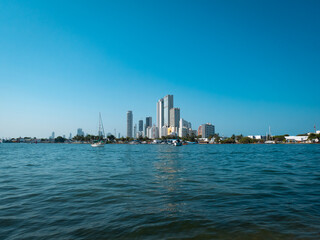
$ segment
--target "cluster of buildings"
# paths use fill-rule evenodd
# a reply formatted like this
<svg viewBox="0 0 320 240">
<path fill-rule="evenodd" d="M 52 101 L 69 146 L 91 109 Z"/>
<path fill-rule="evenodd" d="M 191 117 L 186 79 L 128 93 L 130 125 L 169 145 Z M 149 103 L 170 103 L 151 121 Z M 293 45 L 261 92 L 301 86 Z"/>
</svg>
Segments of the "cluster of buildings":
<svg viewBox="0 0 320 240">
<path fill-rule="evenodd" d="M 84 136 L 84 133 L 80 127 L 77 132 L 77 135 L 82 136 Z M 49 140 L 54 140 L 55 138 L 55 132 L 52 132 L 51 136 L 48 137 Z M 69 137 L 68 139 L 72 139 L 72 135 L 70 132 Z M 66 139 L 66 135 L 61 136 Z"/>
<path fill-rule="evenodd" d="M 127 111 L 127 137 L 133 138 L 146 137 L 153 139 L 169 136 L 174 136 L 185 137 L 194 135 L 195 136 L 201 135 L 204 139 L 215 134 L 215 126 L 210 123 L 199 125 L 198 131 L 192 129 L 191 123 L 184 119 L 180 115 L 180 108 L 174 107 L 174 100 L 173 95 L 167 95 L 157 101 L 157 110 L 156 108 L 157 116 L 156 123 L 152 125 L 152 117 L 146 117 L 145 124 L 143 124 L 143 120 L 139 120 L 138 123 L 133 126 L 133 115 L 132 111 Z"/>
</svg>

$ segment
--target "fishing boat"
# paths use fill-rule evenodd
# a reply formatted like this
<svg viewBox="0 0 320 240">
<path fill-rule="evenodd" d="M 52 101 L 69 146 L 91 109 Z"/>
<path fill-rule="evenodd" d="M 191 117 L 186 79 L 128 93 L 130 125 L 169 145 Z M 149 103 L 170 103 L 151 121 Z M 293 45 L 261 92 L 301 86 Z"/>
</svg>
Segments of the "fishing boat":
<svg viewBox="0 0 320 240">
<path fill-rule="evenodd" d="M 98 132 L 99 140 L 95 141 L 90 145 L 93 147 L 104 147 L 104 143 L 103 139 L 105 135 L 105 134 L 102 121 L 101 114 L 100 112 L 99 115 L 99 128 Z"/>
<path fill-rule="evenodd" d="M 175 146 L 182 146 L 182 142 L 178 140 L 176 141 L 174 141 L 173 144 Z"/>
</svg>

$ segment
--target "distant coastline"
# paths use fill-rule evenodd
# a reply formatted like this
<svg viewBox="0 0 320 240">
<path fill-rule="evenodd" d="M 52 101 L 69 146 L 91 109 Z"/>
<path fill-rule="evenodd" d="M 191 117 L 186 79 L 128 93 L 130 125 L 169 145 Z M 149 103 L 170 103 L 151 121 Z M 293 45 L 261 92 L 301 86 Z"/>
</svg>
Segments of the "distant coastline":
<svg viewBox="0 0 320 240">
<path fill-rule="evenodd" d="M 72 138 L 67 138 L 60 136 L 53 138 L 48 138 L 24 137 L 4 139 L 0 139 L 0 143 L 24 143 L 33 144 L 44 143 L 67 144 L 91 144 L 96 141 L 101 141 L 107 144 L 129 144 L 133 145 L 140 144 L 171 144 L 175 141 L 182 142 L 183 145 L 198 144 L 271 144 L 316 144 L 320 143 L 320 132 L 316 130 L 316 133 L 312 133 L 300 134 L 296 136 L 283 135 L 271 136 L 270 135 L 264 136 L 257 135 L 253 136 L 233 135 L 230 137 L 224 137 L 217 134 L 212 135 L 207 138 L 203 138 L 200 136 L 193 135 L 181 138 L 173 135 L 155 139 L 151 139 L 147 137 L 140 137 L 135 139 L 131 137 L 125 137 L 117 138 L 113 135 L 109 135 L 106 137 L 92 135 L 80 136 L 78 135 Z"/>
</svg>

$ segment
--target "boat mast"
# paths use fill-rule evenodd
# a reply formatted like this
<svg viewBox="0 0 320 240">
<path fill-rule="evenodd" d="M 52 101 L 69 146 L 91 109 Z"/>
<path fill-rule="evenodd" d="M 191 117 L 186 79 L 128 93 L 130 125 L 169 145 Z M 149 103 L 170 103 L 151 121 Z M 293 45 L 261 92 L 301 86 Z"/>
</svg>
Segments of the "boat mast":
<svg viewBox="0 0 320 240">
<path fill-rule="evenodd" d="M 270 125 L 269 127 L 269 135 L 271 140 L 272 140 L 271 131 Z"/>
<path fill-rule="evenodd" d="M 99 111 L 99 135 L 103 135 L 102 136 L 104 139 L 105 135 L 103 124 L 102 121 L 101 114 Z"/>
</svg>

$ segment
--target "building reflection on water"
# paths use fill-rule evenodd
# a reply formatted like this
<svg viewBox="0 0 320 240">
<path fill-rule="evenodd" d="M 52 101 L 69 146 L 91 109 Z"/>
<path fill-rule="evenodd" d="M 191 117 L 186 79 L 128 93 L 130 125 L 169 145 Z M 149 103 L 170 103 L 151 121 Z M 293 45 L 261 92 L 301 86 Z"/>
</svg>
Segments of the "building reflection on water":
<svg viewBox="0 0 320 240">
<path fill-rule="evenodd" d="M 178 215 L 184 211 L 186 204 L 183 199 L 184 194 L 182 186 L 184 181 L 182 177 L 183 170 L 181 162 L 182 160 L 182 153 L 180 153 L 179 148 L 171 146 L 159 146 L 157 159 L 154 161 L 155 175 L 155 181 L 158 193 L 161 194 L 161 200 L 162 200 L 158 206 L 158 211 L 162 212 L 169 216 L 174 216 Z"/>
</svg>

